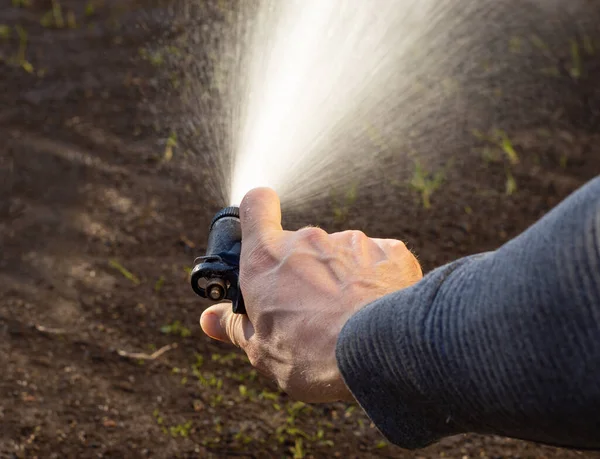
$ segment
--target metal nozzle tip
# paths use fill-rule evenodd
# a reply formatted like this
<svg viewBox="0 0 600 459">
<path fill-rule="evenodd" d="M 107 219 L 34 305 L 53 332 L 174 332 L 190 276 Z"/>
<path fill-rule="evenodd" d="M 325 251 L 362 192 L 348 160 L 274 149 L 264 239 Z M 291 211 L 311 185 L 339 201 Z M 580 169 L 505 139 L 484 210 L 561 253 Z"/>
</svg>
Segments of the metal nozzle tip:
<svg viewBox="0 0 600 459">
<path fill-rule="evenodd" d="M 208 292 L 208 296 L 214 301 L 218 301 L 224 298 L 225 293 L 223 288 L 219 285 L 213 285 L 209 288 Z"/>
</svg>

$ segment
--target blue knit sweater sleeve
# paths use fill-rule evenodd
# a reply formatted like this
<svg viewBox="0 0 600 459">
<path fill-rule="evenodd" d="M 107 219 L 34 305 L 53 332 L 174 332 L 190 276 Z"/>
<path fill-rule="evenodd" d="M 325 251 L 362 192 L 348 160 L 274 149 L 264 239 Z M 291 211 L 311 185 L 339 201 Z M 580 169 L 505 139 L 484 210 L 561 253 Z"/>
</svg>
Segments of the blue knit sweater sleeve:
<svg viewBox="0 0 600 459">
<path fill-rule="evenodd" d="M 494 251 L 467 257 L 437 268 L 412 287 L 388 295 L 364 307 L 347 322 L 339 337 L 336 351 L 339 368 L 352 394 L 386 438 L 400 447 L 412 449 L 426 446 L 446 436 L 468 432 L 495 434 L 556 445 L 586 449 L 600 449 L 600 181 L 599 177 L 579 189 L 525 232 Z"/>
</svg>

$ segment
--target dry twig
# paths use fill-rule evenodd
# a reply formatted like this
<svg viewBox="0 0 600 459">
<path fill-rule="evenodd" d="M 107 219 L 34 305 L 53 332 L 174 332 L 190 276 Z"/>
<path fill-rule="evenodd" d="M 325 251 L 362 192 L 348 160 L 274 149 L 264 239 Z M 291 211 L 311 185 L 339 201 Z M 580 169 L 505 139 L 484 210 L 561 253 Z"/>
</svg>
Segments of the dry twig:
<svg viewBox="0 0 600 459">
<path fill-rule="evenodd" d="M 118 354 L 123 357 L 141 360 L 154 360 L 156 359 L 168 351 L 177 347 L 177 343 L 171 343 L 173 344 L 166 345 L 151 354 L 143 353 L 135 353 L 129 352 L 122 350 L 117 351 Z"/>
<path fill-rule="evenodd" d="M 45 327 L 45 326 L 37 324 L 34 325 L 34 326 L 36 330 L 37 330 L 44 333 L 53 334 L 65 334 L 67 330 L 62 329 Z"/>
</svg>

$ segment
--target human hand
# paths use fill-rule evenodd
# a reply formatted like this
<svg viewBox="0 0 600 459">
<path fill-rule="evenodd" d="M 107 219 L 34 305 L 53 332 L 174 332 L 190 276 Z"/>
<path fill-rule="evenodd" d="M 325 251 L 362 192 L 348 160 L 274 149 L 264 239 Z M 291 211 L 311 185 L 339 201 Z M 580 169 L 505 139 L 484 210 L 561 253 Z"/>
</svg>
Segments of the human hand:
<svg viewBox="0 0 600 459">
<path fill-rule="evenodd" d="M 240 206 L 242 232 L 242 247 L 240 263 L 240 284 L 248 315 L 233 314 L 230 303 L 215 305 L 205 310 L 200 319 L 201 328 L 210 337 L 235 344 L 245 351 L 252 365 L 265 375 L 276 380 L 280 388 L 294 398 L 306 402 L 328 402 L 353 399 L 338 370 L 335 352 L 337 338 L 347 320 L 362 307 L 386 294 L 408 287 L 423 278 L 419 262 L 401 241 L 369 238 L 359 231 L 347 231 L 330 234 L 319 228 L 309 227 L 294 232 L 282 230 L 280 203 L 277 194 L 269 188 L 257 188 L 247 193 Z"/>
</svg>

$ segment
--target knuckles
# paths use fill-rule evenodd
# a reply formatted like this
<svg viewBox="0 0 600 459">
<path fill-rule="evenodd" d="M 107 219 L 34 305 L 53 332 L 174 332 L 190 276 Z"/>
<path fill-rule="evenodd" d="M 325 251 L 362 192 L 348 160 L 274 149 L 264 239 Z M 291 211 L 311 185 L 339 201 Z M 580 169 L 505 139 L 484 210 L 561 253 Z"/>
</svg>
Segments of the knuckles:
<svg viewBox="0 0 600 459">
<path fill-rule="evenodd" d="M 328 237 L 328 233 L 322 229 L 317 227 L 304 227 L 297 231 L 296 234 L 299 240 L 307 243 L 312 246 L 322 246 L 326 242 Z"/>
<path fill-rule="evenodd" d="M 362 244 L 368 238 L 365 233 L 359 230 L 346 230 L 339 233 L 350 244 L 356 245 L 357 244 Z"/>
</svg>

